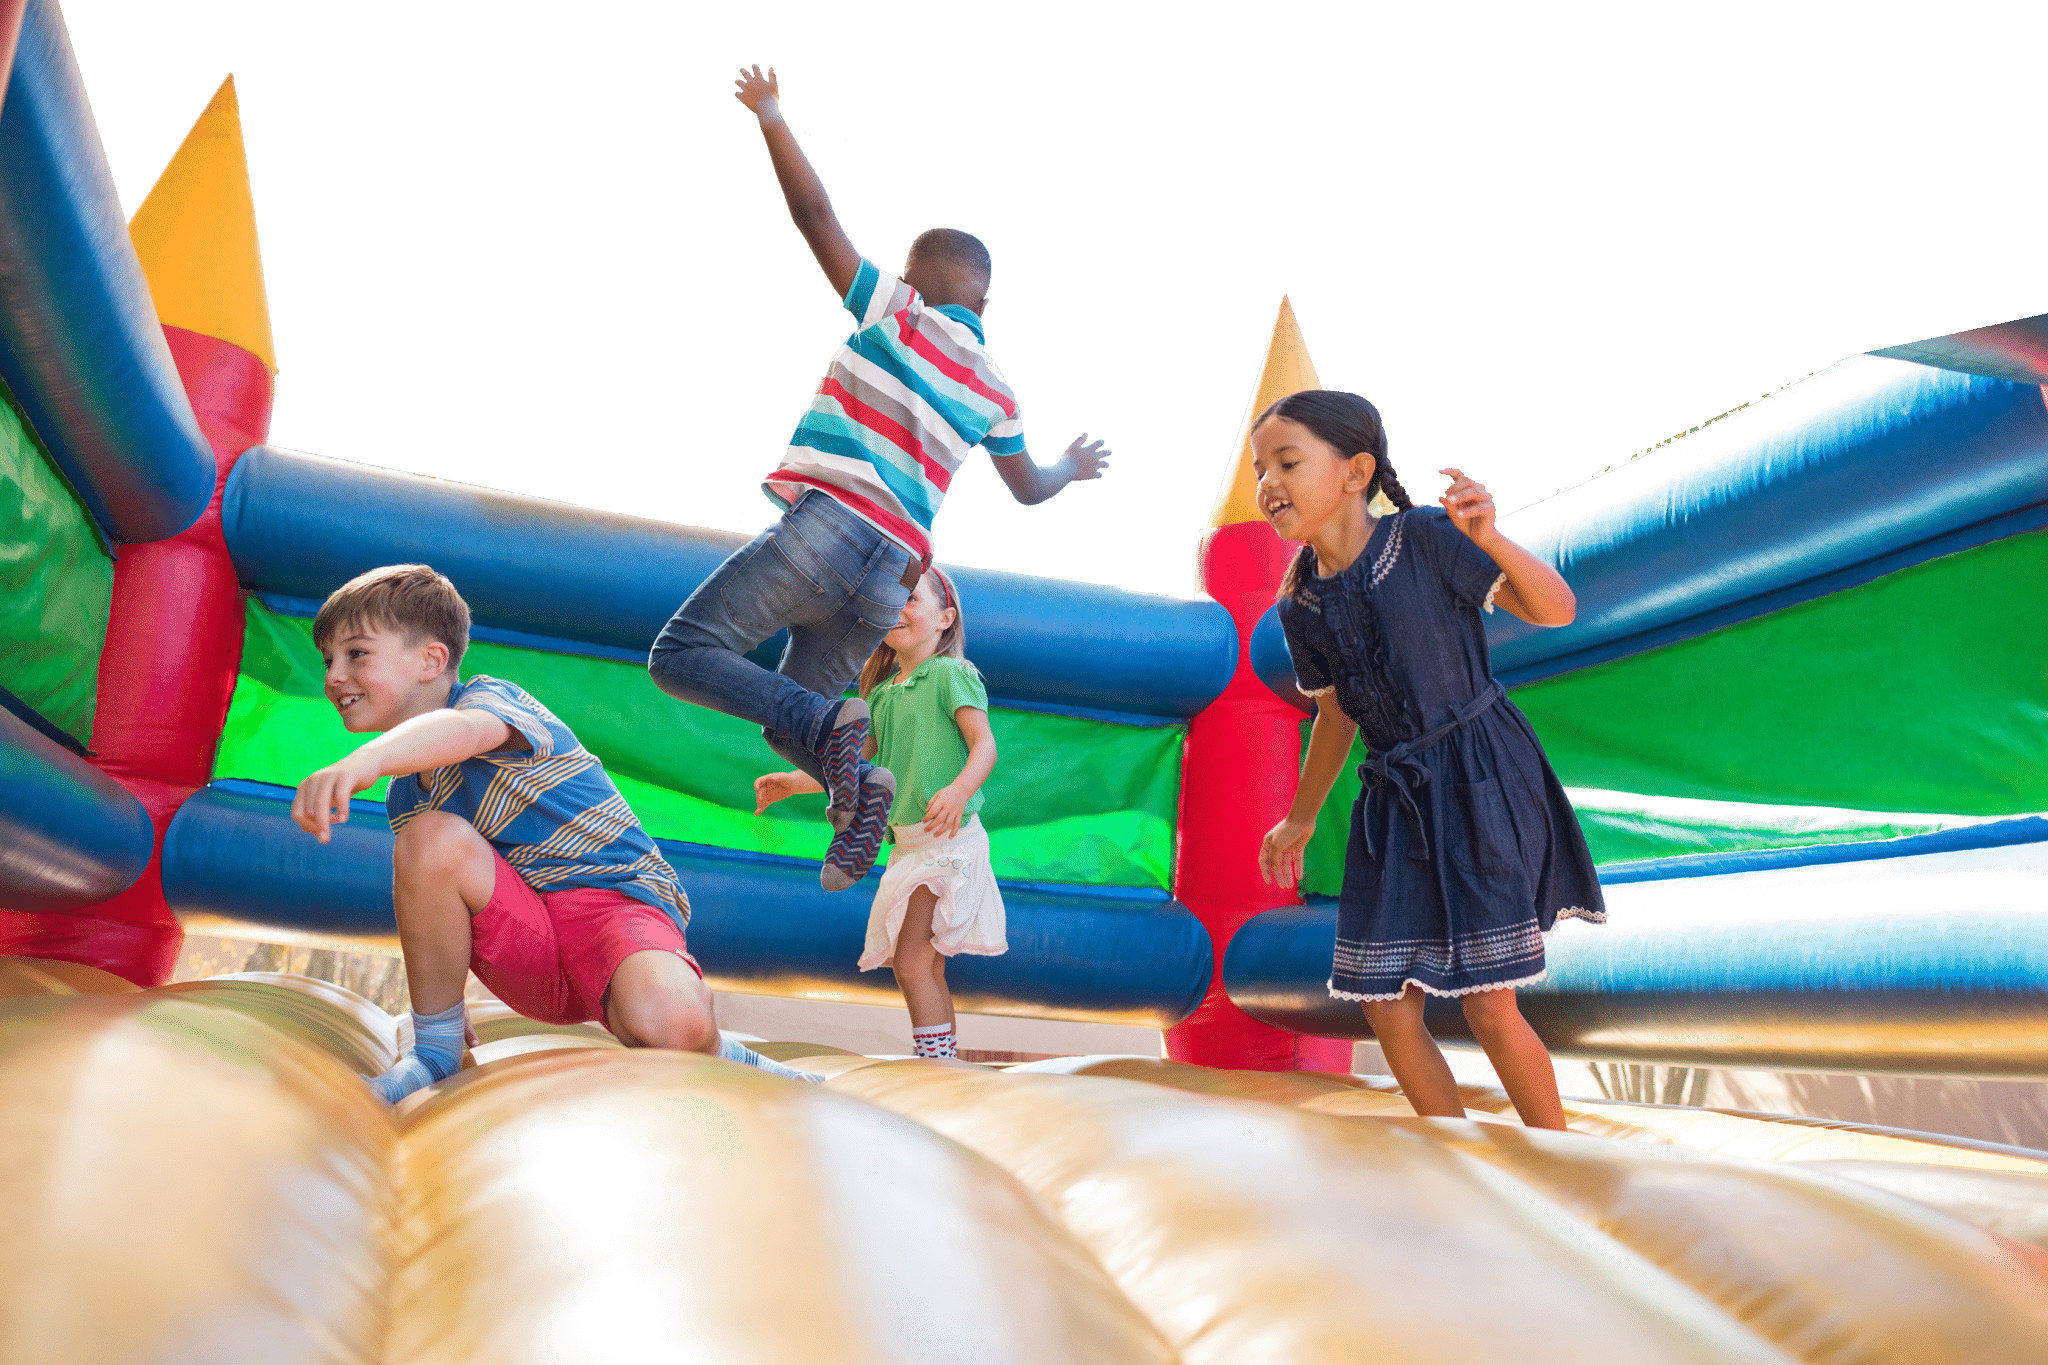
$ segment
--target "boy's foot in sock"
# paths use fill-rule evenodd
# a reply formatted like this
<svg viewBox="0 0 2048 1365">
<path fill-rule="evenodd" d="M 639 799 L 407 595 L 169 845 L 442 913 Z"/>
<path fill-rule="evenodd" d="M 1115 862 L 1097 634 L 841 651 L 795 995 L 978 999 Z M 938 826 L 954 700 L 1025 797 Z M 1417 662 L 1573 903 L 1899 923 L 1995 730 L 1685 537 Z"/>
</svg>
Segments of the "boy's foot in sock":
<svg viewBox="0 0 2048 1365">
<path fill-rule="evenodd" d="M 721 1030 L 718 1057 L 750 1066 L 767 1073 L 819 1085 L 825 1079 L 822 1074 L 800 1070 L 785 1065 L 751 1050 L 725 1032 Z"/>
<path fill-rule="evenodd" d="M 816 748 L 831 809 L 857 814 L 858 789 L 861 782 L 862 752 L 870 733 L 870 709 L 864 700 L 853 698 L 842 703 Z"/>
<path fill-rule="evenodd" d="M 466 1002 L 459 1001 L 454 1006 L 432 1015 L 412 1014 L 414 1046 L 389 1069 L 377 1077 L 367 1078 L 377 1094 L 389 1104 L 395 1104 L 409 1095 L 454 1074 L 459 1068 L 465 1041 Z"/>
<path fill-rule="evenodd" d="M 958 1059 L 954 1024 L 945 1024 L 912 1028 L 914 1055 L 921 1058 Z"/>
<path fill-rule="evenodd" d="M 887 827 L 887 816 L 895 800 L 896 782 L 892 773 L 882 767 L 872 767 L 861 787 L 858 803 L 852 806 L 852 818 L 833 838 L 820 874 L 820 885 L 829 892 L 844 890 L 864 878 L 875 862 Z"/>
</svg>

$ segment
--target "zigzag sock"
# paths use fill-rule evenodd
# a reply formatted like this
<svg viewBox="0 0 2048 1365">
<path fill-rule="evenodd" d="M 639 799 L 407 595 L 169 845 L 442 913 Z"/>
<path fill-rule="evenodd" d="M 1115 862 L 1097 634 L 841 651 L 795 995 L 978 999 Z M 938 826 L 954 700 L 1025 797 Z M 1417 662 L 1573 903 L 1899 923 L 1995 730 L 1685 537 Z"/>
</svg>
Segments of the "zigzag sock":
<svg viewBox="0 0 2048 1365">
<path fill-rule="evenodd" d="M 895 800 L 896 782 L 890 770 L 876 766 L 870 769 L 860 788 L 859 800 L 848 823 L 835 834 L 820 872 L 820 884 L 827 892 L 837 892 L 858 883 L 875 864 L 887 827 L 887 816 Z"/>
<path fill-rule="evenodd" d="M 917 1057 L 940 1058 L 958 1058 L 954 1024 L 947 1024 L 912 1028 L 913 1051 Z"/>
<path fill-rule="evenodd" d="M 413 1014 L 414 1046 L 387 1071 L 369 1081 L 386 1103 L 394 1104 L 411 1094 L 453 1074 L 458 1070 L 465 1041 L 466 1002 L 458 1001 L 454 1006 L 433 1015 Z"/>
<path fill-rule="evenodd" d="M 718 1057 L 750 1066 L 769 1074 L 814 1084 L 823 1083 L 823 1075 L 793 1068 L 766 1057 L 748 1048 L 721 1029 Z"/>
<path fill-rule="evenodd" d="M 862 750 L 870 733 L 871 715 L 867 703 L 858 697 L 843 702 L 831 718 L 814 751 L 819 759 L 830 803 L 842 811 L 851 812 L 855 809 L 863 772 Z"/>
</svg>

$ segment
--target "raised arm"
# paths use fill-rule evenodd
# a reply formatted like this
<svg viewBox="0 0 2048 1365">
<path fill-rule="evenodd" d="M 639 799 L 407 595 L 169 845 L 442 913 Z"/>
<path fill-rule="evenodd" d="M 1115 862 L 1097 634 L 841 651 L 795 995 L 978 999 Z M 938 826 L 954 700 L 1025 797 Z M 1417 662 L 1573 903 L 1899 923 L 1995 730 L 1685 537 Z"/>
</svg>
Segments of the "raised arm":
<svg viewBox="0 0 2048 1365">
<path fill-rule="evenodd" d="M 357 749 L 351 755 L 312 774 L 296 790 L 291 813 L 297 823 L 324 843 L 329 841 L 329 825 L 347 822 L 350 798 L 374 784 L 379 778 L 426 771 L 458 763 L 479 754 L 528 747 L 526 740 L 499 718 L 478 710 L 443 709 L 415 716 Z"/>
<path fill-rule="evenodd" d="M 1087 434 L 1083 433 L 1072 442 L 1060 459 L 1050 466 L 1038 466 L 1027 453 L 992 457 L 995 467 L 1017 501 L 1026 505 L 1035 505 L 1052 497 L 1069 483 L 1101 478 L 1111 454 L 1099 440 L 1089 445 Z"/>
<path fill-rule="evenodd" d="M 779 108 L 777 77 L 772 66 L 764 78 L 759 67 L 741 68 L 736 98 L 757 116 L 775 172 L 793 220 L 840 298 L 844 299 L 857 273 L 862 258 L 841 227 L 822 183 L 793 136 Z"/>
<path fill-rule="evenodd" d="M 1452 478 L 1453 484 L 1439 500 L 1449 513 L 1454 525 L 1490 556 L 1507 577 L 1494 602 L 1525 622 L 1541 626 L 1564 626 L 1574 619 L 1576 608 L 1575 594 L 1557 571 L 1501 533 L 1497 528 L 1495 503 L 1486 488 L 1454 467 L 1438 471 Z"/>
</svg>

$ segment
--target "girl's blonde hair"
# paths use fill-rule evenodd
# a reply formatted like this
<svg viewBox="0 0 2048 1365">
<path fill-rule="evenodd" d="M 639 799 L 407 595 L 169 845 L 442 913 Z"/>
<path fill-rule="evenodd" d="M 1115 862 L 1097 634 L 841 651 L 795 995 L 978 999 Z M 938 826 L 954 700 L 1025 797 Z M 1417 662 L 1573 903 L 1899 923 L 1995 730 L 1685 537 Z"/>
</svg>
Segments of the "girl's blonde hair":
<svg viewBox="0 0 2048 1365">
<path fill-rule="evenodd" d="M 953 610 L 955 620 L 941 631 L 937 654 L 964 659 L 964 616 L 958 596 L 950 579 L 934 564 L 925 576 L 936 581 L 940 589 L 942 608 Z M 894 648 L 885 643 L 879 645 L 864 665 L 859 676 L 859 695 L 865 699 L 874 688 L 888 681 L 897 672 L 897 658 Z"/>
</svg>

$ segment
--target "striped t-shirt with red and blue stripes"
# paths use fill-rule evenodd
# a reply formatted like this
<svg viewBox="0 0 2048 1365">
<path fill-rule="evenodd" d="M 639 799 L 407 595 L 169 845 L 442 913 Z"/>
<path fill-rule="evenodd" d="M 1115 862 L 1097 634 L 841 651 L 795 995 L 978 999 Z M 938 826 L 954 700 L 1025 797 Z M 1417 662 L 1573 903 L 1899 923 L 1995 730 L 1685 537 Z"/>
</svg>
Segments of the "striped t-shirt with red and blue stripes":
<svg viewBox="0 0 2048 1365">
<path fill-rule="evenodd" d="M 915 290 L 864 259 L 843 301 L 860 325 L 837 352 L 779 467 L 763 484 L 777 503 L 792 503 L 805 487 L 821 488 L 926 562 L 931 559 L 930 527 L 957 468 L 977 444 L 996 456 L 1018 455 L 1026 450 L 1015 397 L 986 351 L 981 318 L 958 305 L 929 306 Z"/>
</svg>

